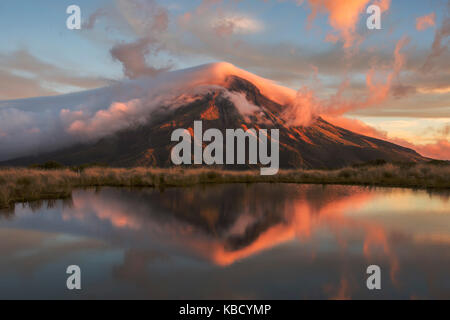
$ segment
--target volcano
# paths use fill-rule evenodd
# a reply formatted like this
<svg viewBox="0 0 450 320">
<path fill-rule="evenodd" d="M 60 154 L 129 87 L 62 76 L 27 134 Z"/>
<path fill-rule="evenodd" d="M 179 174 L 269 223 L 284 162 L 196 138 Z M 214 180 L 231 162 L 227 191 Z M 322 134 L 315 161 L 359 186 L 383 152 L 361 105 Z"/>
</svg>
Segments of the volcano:
<svg viewBox="0 0 450 320">
<path fill-rule="evenodd" d="M 187 128 L 191 133 L 194 121 L 202 120 L 204 130 L 215 128 L 223 132 L 227 129 L 279 129 L 280 168 L 312 168 L 331 169 L 381 159 L 391 162 L 419 162 L 428 160 L 415 151 L 389 142 L 358 134 L 327 122 L 319 116 L 315 117 L 306 125 L 298 126 L 290 125 L 285 112 L 295 95 L 295 91 L 285 88 L 226 63 L 216 63 L 185 70 L 166 73 L 155 78 L 133 80 L 117 83 L 112 86 L 81 93 L 52 97 L 0 103 L 0 111 L 14 108 L 26 113 L 33 109 L 33 103 L 38 104 L 48 112 L 56 113 L 57 129 L 46 138 L 62 141 L 43 148 L 45 141 L 40 141 L 38 149 L 21 151 L 20 156 L 8 159 L 0 164 L 10 166 L 22 166 L 49 161 L 56 161 L 66 165 L 78 165 L 88 163 L 104 163 L 112 166 L 125 167 L 141 166 L 172 167 L 170 151 L 176 143 L 171 141 L 171 133 L 178 128 Z"/>
</svg>

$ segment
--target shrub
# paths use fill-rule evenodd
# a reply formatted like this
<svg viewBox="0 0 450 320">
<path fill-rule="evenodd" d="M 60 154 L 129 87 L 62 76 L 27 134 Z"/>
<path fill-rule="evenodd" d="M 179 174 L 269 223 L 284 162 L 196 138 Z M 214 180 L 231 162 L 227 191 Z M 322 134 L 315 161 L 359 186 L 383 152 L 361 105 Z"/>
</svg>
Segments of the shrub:
<svg viewBox="0 0 450 320">
<path fill-rule="evenodd" d="M 381 166 L 354 168 L 346 168 L 335 170 L 280 170 L 279 174 L 274 176 L 261 176 L 258 170 L 248 171 L 237 171 L 213 169 L 166 169 L 144 168 L 121 169 L 115 168 L 88 168 L 82 165 L 84 171 L 82 175 L 74 173 L 72 169 L 48 170 L 57 166 L 53 163 L 43 164 L 44 169 L 35 170 L 22 168 L 13 168 L 0 170 L 0 207 L 5 207 L 18 201 L 26 201 L 49 197 L 62 197 L 69 196 L 72 188 L 99 186 L 140 186 L 144 187 L 185 186 L 201 183 L 243 183 L 258 182 L 315 183 L 326 184 L 335 183 L 356 184 L 384 186 L 393 186 L 450 189 L 450 166 L 435 165 L 426 163 L 403 169 L 399 164 L 389 164 Z"/>
<path fill-rule="evenodd" d="M 377 160 L 373 160 L 361 163 L 354 164 L 352 167 L 356 168 L 367 167 L 374 167 L 383 166 L 387 164 L 388 163 L 386 160 L 382 159 L 375 159 Z"/>
<path fill-rule="evenodd" d="M 350 170 L 344 169 L 339 172 L 338 177 L 343 178 L 350 178 L 352 176 L 352 172 Z"/>
<path fill-rule="evenodd" d="M 42 164 L 35 164 L 28 166 L 32 169 L 36 169 L 51 170 L 55 170 L 62 169 L 65 167 L 62 164 L 55 161 L 48 161 Z"/>
</svg>

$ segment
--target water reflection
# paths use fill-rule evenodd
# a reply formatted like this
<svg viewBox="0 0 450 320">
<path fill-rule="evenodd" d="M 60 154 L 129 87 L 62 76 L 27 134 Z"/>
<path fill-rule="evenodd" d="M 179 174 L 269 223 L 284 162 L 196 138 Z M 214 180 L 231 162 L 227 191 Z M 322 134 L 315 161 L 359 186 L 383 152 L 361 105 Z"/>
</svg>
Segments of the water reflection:
<svg viewBox="0 0 450 320">
<path fill-rule="evenodd" d="M 37 202 L 16 206 L 15 212 L 0 212 L 0 297 L 123 298 L 276 298 L 302 299 L 306 298 L 450 298 L 450 225 L 449 194 L 397 189 L 372 189 L 361 187 L 262 184 L 246 185 L 240 184 L 159 190 L 149 189 L 134 190 L 109 188 L 75 191 L 71 200 Z M 83 271 L 83 292 L 76 294 L 65 290 L 65 266 L 78 263 Z M 366 267 L 371 264 L 380 265 L 383 271 L 382 291 L 374 292 L 366 290 Z"/>
</svg>

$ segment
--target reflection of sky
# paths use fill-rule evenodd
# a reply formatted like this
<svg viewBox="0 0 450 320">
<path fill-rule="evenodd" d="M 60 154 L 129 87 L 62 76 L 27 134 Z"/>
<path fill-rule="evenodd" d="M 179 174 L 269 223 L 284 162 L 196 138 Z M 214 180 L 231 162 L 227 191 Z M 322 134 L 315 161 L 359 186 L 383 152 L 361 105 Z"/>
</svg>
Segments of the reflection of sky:
<svg viewBox="0 0 450 320">
<path fill-rule="evenodd" d="M 100 191 L 76 191 L 72 203 L 60 201 L 51 202 L 50 208 L 34 205 L 34 210 L 17 204 L 15 212 L 0 219 L 0 298 L 17 297 L 62 297 L 76 298 L 77 294 L 67 292 L 64 288 L 66 276 L 65 269 L 70 264 L 80 264 L 83 277 L 82 297 L 215 298 L 404 298 L 450 297 L 450 285 L 447 274 L 450 264 L 450 214 L 447 195 L 400 189 L 369 189 L 360 187 L 272 185 L 236 185 L 183 189 L 129 191 L 105 188 Z M 379 293 L 369 293 L 365 287 L 365 268 L 370 264 L 379 264 L 383 271 L 383 290 Z"/>
</svg>

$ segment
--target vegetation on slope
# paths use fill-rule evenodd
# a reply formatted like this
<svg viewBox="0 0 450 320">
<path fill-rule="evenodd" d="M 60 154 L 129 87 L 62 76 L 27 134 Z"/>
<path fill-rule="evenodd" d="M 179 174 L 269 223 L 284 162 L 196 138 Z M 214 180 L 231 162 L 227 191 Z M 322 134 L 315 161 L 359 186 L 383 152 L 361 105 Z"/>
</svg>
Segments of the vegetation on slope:
<svg viewBox="0 0 450 320">
<path fill-rule="evenodd" d="M 43 199 L 52 199 L 70 197 L 73 188 L 100 186 L 127 187 L 158 187 L 158 188 L 216 183 L 299 183 L 364 185 L 394 187 L 450 189 L 450 165 L 446 162 L 433 162 L 422 164 L 391 164 L 378 162 L 373 164 L 361 165 L 335 170 L 282 170 L 275 176 L 260 176 L 259 170 L 249 171 L 233 171 L 210 169 L 185 169 L 179 168 L 167 169 L 145 168 L 141 167 L 126 169 L 88 166 L 73 168 L 42 169 L 30 168 L 8 168 L 0 169 L 0 207 L 10 207 L 15 203 Z"/>
</svg>

